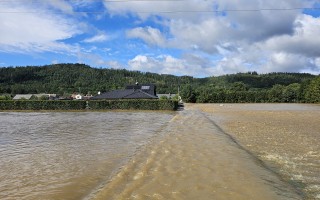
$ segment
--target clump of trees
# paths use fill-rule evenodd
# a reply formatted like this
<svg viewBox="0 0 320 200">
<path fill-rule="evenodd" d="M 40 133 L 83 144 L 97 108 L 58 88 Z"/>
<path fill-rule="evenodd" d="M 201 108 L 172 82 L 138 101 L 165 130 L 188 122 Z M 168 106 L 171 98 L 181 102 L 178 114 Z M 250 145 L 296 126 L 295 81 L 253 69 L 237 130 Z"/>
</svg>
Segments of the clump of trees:
<svg viewBox="0 0 320 200">
<path fill-rule="evenodd" d="M 312 80 L 311 80 L 309 84 L 307 84 L 305 90 L 303 91 L 304 93 L 304 97 L 306 102 L 317 103 L 319 103 L 320 101 L 320 75 L 318 76 Z"/>
</svg>

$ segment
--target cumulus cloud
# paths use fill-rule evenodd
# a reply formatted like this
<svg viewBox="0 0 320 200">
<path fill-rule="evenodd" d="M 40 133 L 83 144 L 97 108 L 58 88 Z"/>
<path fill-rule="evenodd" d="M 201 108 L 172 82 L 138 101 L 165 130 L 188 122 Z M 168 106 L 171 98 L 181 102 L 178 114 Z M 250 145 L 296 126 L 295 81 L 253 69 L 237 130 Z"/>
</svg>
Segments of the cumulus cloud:
<svg viewBox="0 0 320 200">
<path fill-rule="evenodd" d="M 9 1 L 1 4 L 1 10 L 6 10 L 8 14 L 0 14 L 0 52 L 38 52 L 69 53 L 79 57 L 79 60 L 88 60 L 96 66 L 112 66 L 113 68 L 128 67 L 129 69 L 181 75 L 207 76 L 250 71 L 265 72 L 280 71 L 320 73 L 320 17 L 309 15 L 301 9 L 275 10 L 280 9 L 310 7 L 315 5 L 316 0 L 271 0 L 267 1 L 237 0 L 204 0 L 162 1 L 110 1 L 106 0 L 96 1 L 79 0 L 75 1 L 52 0 L 21 4 L 14 1 Z M 105 6 L 98 18 L 90 14 L 84 15 L 76 12 L 80 10 L 101 11 L 101 2 Z M 118 50 L 115 55 L 105 49 L 109 48 Z M 123 23 L 115 25 L 113 19 Z"/>
<path fill-rule="evenodd" d="M 276 72 L 312 72 L 314 73 L 317 68 L 319 69 L 314 62 L 314 60 L 306 57 L 302 55 L 299 55 L 281 52 L 282 53 L 276 53 L 272 54 L 269 60 L 264 66 L 265 67 L 261 70 L 265 72 L 271 72 L 269 71 Z"/>
<path fill-rule="evenodd" d="M 176 20 L 172 21 L 170 25 L 170 29 L 173 36 L 174 34 L 174 43 L 177 47 L 182 48 L 189 49 L 195 46 L 199 50 L 210 53 L 217 53 L 217 47 L 223 43 L 228 41 L 232 37 L 229 35 L 227 35 L 227 30 L 229 25 L 228 22 L 221 18 L 209 18 L 198 23 L 188 22 L 181 20 L 176 21 Z"/>
<path fill-rule="evenodd" d="M 261 71 L 267 72 L 274 71 L 302 72 L 307 72 L 319 74 L 320 70 L 319 66 L 317 65 L 317 61 L 320 56 L 320 51 L 319 49 L 320 41 L 319 37 L 317 37 L 320 33 L 320 18 L 315 18 L 311 16 L 304 14 L 299 14 L 295 20 L 293 27 L 293 33 L 289 35 L 281 35 L 273 37 L 263 42 L 257 44 L 257 48 L 261 50 L 264 54 L 266 62 L 264 65 L 261 65 Z M 263 57 L 260 55 L 261 59 Z"/>
<path fill-rule="evenodd" d="M 138 55 L 132 59 L 128 62 L 129 69 L 134 70 L 154 72 L 162 74 L 188 75 L 193 76 L 204 77 L 209 75 L 207 74 L 213 75 L 214 71 L 213 71 L 208 67 L 211 63 L 206 60 L 199 57 L 197 61 L 194 61 L 197 59 L 191 59 L 197 57 L 196 55 L 191 55 L 189 54 L 184 56 L 182 59 L 176 58 L 170 55 L 161 55 L 157 56 L 143 55 Z M 193 60 L 193 63 L 188 61 Z"/>
<path fill-rule="evenodd" d="M 180 70 L 187 74 L 191 74 L 196 70 L 204 70 L 213 74 L 233 73 L 254 70 L 260 72 L 285 71 L 294 71 L 298 72 L 311 71 L 319 73 L 318 64 L 320 39 L 316 36 L 320 35 L 320 19 L 303 13 L 300 9 L 280 10 L 272 10 L 279 9 L 311 7 L 316 1 L 294 0 L 289 1 L 281 0 L 259 1 L 255 3 L 249 0 L 232 1 L 228 0 L 209 0 L 201 2 L 194 0 L 189 1 L 131 2 L 120 3 L 104 2 L 106 9 L 113 15 L 130 13 L 135 14 L 142 20 L 152 20 L 154 16 L 161 16 L 154 22 L 159 24 L 169 31 L 170 39 L 166 38 L 164 33 L 159 29 L 148 27 L 138 27 L 127 31 L 127 37 L 132 38 L 141 38 L 147 45 L 169 48 L 175 48 L 184 51 L 193 51 L 207 55 L 211 55 L 210 66 L 207 70 L 208 61 L 197 65 L 198 57 L 175 58 L 175 62 L 163 59 L 138 55 L 135 59 L 130 60 L 129 64 L 133 69 L 156 70 L 156 66 L 164 66 L 157 72 L 170 71 Z M 199 11 L 213 11 L 211 12 L 201 12 Z M 200 60 L 206 60 L 203 56 Z"/>
<path fill-rule="evenodd" d="M 320 34 L 320 18 L 315 18 L 308 15 L 302 14 L 296 17 L 294 24 L 294 33 L 290 35 L 281 35 L 274 37 L 270 38 L 265 44 L 261 44 L 267 48 L 274 51 L 282 51 L 290 53 L 304 55 L 308 57 L 320 57 L 320 48 L 319 50 L 320 42 L 320 38 L 318 37 Z"/>
<path fill-rule="evenodd" d="M 71 46 L 61 42 L 61 40 L 67 39 L 81 32 L 75 25 L 74 21 L 64 18 L 61 16 L 53 14 L 49 12 L 37 12 L 37 9 L 22 5 L 4 4 L 2 8 L 8 12 L 17 13 L 26 13 L 24 14 L 17 14 L 13 16 L 10 14 L 0 14 L 0 45 L 0 51 L 9 52 L 34 52 L 51 51 L 55 52 L 66 51 L 72 51 Z"/>
<path fill-rule="evenodd" d="M 129 30 L 128 30 L 126 34 L 128 38 L 139 38 L 143 40 L 145 42 L 150 45 L 165 46 L 166 42 L 166 40 L 162 35 L 162 34 L 159 30 L 148 26 L 144 28 L 140 27 Z"/>
<path fill-rule="evenodd" d="M 105 0 L 104 5 L 110 14 L 115 15 L 121 15 L 134 14 L 138 16 L 144 20 L 150 17 L 155 15 L 162 16 L 169 19 L 178 18 L 182 18 L 191 20 L 199 18 L 184 12 L 179 11 L 195 11 L 193 10 L 202 11 L 210 11 L 215 4 L 216 3 L 212 0 L 201 1 L 201 3 L 197 0 L 175 1 L 124 1 L 126 2 L 120 1 L 118 2 Z"/>
</svg>

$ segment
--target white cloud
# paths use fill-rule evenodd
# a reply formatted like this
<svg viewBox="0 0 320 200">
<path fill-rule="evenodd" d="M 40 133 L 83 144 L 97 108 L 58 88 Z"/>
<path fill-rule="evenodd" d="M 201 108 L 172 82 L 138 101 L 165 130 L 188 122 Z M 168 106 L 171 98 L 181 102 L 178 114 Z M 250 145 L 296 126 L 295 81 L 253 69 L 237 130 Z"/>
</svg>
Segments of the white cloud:
<svg viewBox="0 0 320 200">
<path fill-rule="evenodd" d="M 214 71 L 210 67 L 206 65 L 201 65 L 207 62 L 198 57 L 199 60 L 195 61 L 195 55 L 185 55 L 183 59 L 176 58 L 170 55 L 149 56 L 145 55 L 138 55 L 127 63 L 130 70 L 137 70 L 147 72 L 154 72 L 162 74 L 186 75 L 194 76 L 203 77 L 210 75 L 214 75 Z M 195 62 L 188 62 L 192 60 Z M 208 65 L 211 64 L 209 61 Z"/>
<path fill-rule="evenodd" d="M 102 33 L 100 33 L 90 38 L 85 39 L 83 42 L 88 43 L 95 43 L 104 42 L 108 40 L 110 38 L 106 35 L 108 34 Z"/>
<path fill-rule="evenodd" d="M 47 0 L 43 2 L 42 2 L 44 6 L 50 6 L 56 9 L 64 12 L 67 13 L 71 14 L 73 12 L 73 8 L 72 5 L 63 0 Z"/>
<path fill-rule="evenodd" d="M 3 4 L 1 9 L 5 10 L 13 13 L 3 14 L 0 15 L 0 45 L 0 51 L 9 52 L 34 52 L 51 51 L 55 52 L 66 51 L 72 51 L 71 46 L 60 41 L 72 37 L 80 32 L 75 24 L 72 20 L 64 18 L 61 16 L 47 12 L 36 12 L 39 10 L 27 6 L 8 4 Z"/>
<path fill-rule="evenodd" d="M 182 18 L 191 20 L 199 18 L 191 14 L 180 12 L 178 11 L 190 11 L 197 10 L 201 11 L 207 10 L 211 10 L 215 4 L 213 0 L 208 0 L 199 2 L 199 0 L 174 1 L 131 1 L 133 2 L 127 1 L 123 1 L 119 2 L 104 0 L 104 4 L 109 13 L 113 15 L 127 15 L 128 13 L 135 14 L 144 20 L 152 16 L 156 15 L 165 17 L 169 19 L 176 18 Z"/>
<path fill-rule="evenodd" d="M 217 46 L 229 40 L 231 37 L 227 35 L 228 23 L 224 19 L 220 18 L 209 18 L 198 23 L 188 22 L 181 20 L 177 21 L 175 20 L 171 22 L 170 27 L 171 32 L 174 37 L 172 44 L 178 47 L 188 49 L 192 48 L 196 46 L 198 50 L 210 53 L 217 53 Z"/>
<path fill-rule="evenodd" d="M 263 71 L 268 72 L 272 71 L 275 72 L 296 72 L 303 71 L 303 67 L 310 63 L 308 59 L 306 57 L 302 56 L 298 56 L 293 54 L 289 54 L 284 52 L 279 52 L 281 53 L 275 53 L 271 55 L 269 60 L 264 67 Z"/>
<path fill-rule="evenodd" d="M 51 63 L 54 64 L 58 64 L 60 62 L 57 60 L 52 60 Z"/>
<path fill-rule="evenodd" d="M 151 27 L 141 28 L 143 27 L 139 27 L 127 31 L 126 34 L 128 38 L 139 38 L 146 42 L 147 44 L 152 45 L 162 46 L 162 47 L 166 45 L 166 39 L 164 38 L 159 30 Z"/>
<path fill-rule="evenodd" d="M 117 69 L 124 69 L 125 68 L 122 64 L 117 61 L 105 61 L 103 64 L 110 68 Z"/>
<path fill-rule="evenodd" d="M 314 62 L 316 66 L 320 69 L 320 57 L 316 58 Z"/>
<path fill-rule="evenodd" d="M 108 13 L 103 12 L 98 16 L 75 14 L 76 10 L 100 10 L 101 2 L 82 0 L 71 1 L 59 0 L 46 0 L 35 3 L 27 2 L 22 4 L 15 1 L 9 1 L 1 4 L 1 9 L 10 13 L 0 14 L 0 52 L 10 52 L 29 53 L 40 52 L 67 53 L 78 56 L 79 61 L 87 61 L 97 66 L 111 66 L 115 68 L 122 68 L 125 59 L 135 57 L 127 62 L 129 69 L 181 75 L 207 76 L 248 71 L 268 72 L 277 71 L 294 71 L 320 73 L 320 17 L 304 14 L 298 9 L 277 11 L 263 10 L 270 8 L 287 8 L 310 7 L 316 0 L 271 0 L 267 1 L 237 0 L 206 0 L 162 1 L 102 1 Z M 119 17 L 112 17 L 121 14 L 120 21 L 124 23 L 131 23 L 129 29 L 124 31 L 126 24 L 115 25 L 111 23 L 118 23 Z M 214 11 L 217 10 L 226 12 L 196 12 L 199 11 Z M 141 39 L 132 41 L 127 39 Z M 79 37 L 74 37 L 80 34 L 84 34 Z M 174 52 L 175 57 L 169 53 Z M 248 11 L 261 9 L 260 11 Z"/>
<path fill-rule="evenodd" d="M 147 2 L 143 1 L 135 2 L 104 2 L 105 6 L 109 13 L 116 15 L 136 14 L 142 21 L 151 20 L 164 28 L 138 27 L 127 31 L 127 37 L 132 38 L 141 38 L 147 45 L 165 48 L 174 48 L 183 51 L 190 51 L 212 56 L 209 60 L 204 57 L 199 58 L 191 56 L 176 58 L 164 56 L 169 59 L 140 55 L 129 61 L 129 66 L 133 69 L 147 71 L 166 72 L 170 71 L 196 75 L 205 74 L 194 70 L 203 70 L 207 73 L 212 74 L 234 73 L 254 70 L 260 72 L 285 71 L 295 72 L 311 71 L 318 74 L 320 71 L 316 64 L 320 55 L 320 25 L 320 19 L 303 13 L 300 9 L 284 10 L 273 10 L 271 9 L 310 7 L 317 1 L 311 0 L 280 0 L 258 1 L 254 3 L 250 0 L 241 0 L 237 1 L 227 0 L 207 0 L 200 3 L 196 0 L 188 0 L 186 1 L 173 1 Z M 182 11 L 200 11 L 227 10 L 223 13 L 193 12 L 178 12 Z M 205 63 L 194 64 L 200 60 Z M 248 10 L 246 11 L 233 11 L 229 10 Z M 166 34 L 160 30 L 167 30 Z M 173 11 L 171 12 L 159 12 L 161 11 Z"/>
<path fill-rule="evenodd" d="M 320 36 L 319 38 L 320 32 L 320 18 L 315 18 L 311 16 L 302 14 L 296 17 L 294 24 L 294 30 L 293 34 L 289 35 L 282 35 L 275 37 L 270 38 L 265 44 L 261 44 L 270 50 L 277 51 L 282 51 L 295 54 L 299 54 L 304 55 L 308 57 L 316 57 L 320 56 Z"/>
</svg>

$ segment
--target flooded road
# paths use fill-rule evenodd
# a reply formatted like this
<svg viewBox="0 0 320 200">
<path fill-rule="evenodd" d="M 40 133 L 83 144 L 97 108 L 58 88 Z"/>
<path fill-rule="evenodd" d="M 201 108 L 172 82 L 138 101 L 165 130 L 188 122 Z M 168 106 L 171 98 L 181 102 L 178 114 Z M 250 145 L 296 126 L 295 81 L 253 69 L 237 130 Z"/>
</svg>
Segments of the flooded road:
<svg viewBox="0 0 320 200">
<path fill-rule="evenodd" d="M 291 150 L 296 147 L 285 148 L 284 139 L 279 140 L 271 134 L 267 135 L 270 131 L 259 123 L 263 116 L 270 111 L 265 111 L 266 108 L 244 107 L 233 104 L 223 106 L 212 104 L 186 105 L 184 112 L 105 112 L 55 113 L 0 113 L 0 199 L 82 199 L 86 200 L 165 199 L 189 200 L 193 199 L 238 200 L 271 200 L 302 199 L 306 198 L 291 181 L 281 174 L 281 165 L 271 164 L 267 162 L 277 163 L 271 159 L 290 154 Z M 312 176 L 317 181 L 318 163 L 318 151 L 309 140 L 305 139 L 310 145 L 305 152 L 310 154 L 309 158 L 314 158 L 310 165 L 315 172 Z M 285 128 L 291 130 L 290 126 L 281 122 L 274 124 L 269 121 L 276 130 Z M 276 108 L 271 115 L 277 121 L 282 119 L 291 111 L 285 110 L 282 116 L 275 117 Z M 271 141 L 276 141 L 284 146 L 273 146 Z M 302 108 L 302 112 L 307 116 L 309 112 Z M 311 160 L 304 160 L 307 165 Z M 294 117 L 292 122 L 297 123 Z M 264 115 L 259 115 L 260 110 Z M 316 197 L 311 195 L 310 199 Z"/>
<path fill-rule="evenodd" d="M 320 199 L 320 105 L 314 104 L 241 104 L 196 104 L 191 106 L 202 111 L 210 118 L 218 123 L 223 129 L 240 143 L 245 148 L 256 156 L 282 177 L 286 181 L 293 185 L 297 188 L 304 199 L 313 200 Z"/>
<path fill-rule="evenodd" d="M 242 149 L 211 120 L 198 110 L 186 108 L 186 110 L 178 114 L 168 125 L 164 131 L 168 133 L 159 140 L 158 144 L 150 146 L 142 154 L 138 155 L 132 160 L 107 184 L 91 196 L 90 199 L 180 199 L 188 200 L 199 199 L 205 200 L 210 199 L 226 200 L 233 199 L 245 200 L 256 199 L 264 200 L 277 199 L 300 199 L 292 187 L 282 181 L 273 173 L 269 171 L 257 160 Z"/>
</svg>

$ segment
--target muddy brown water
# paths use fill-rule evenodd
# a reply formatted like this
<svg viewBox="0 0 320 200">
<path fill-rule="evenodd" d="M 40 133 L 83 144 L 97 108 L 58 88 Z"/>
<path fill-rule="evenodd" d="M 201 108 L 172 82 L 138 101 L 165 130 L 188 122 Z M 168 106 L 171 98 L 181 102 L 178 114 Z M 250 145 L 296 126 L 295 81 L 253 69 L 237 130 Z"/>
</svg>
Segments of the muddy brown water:
<svg viewBox="0 0 320 200">
<path fill-rule="evenodd" d="M 187 105 L 184 111 L 174 113 L 156 112 L 118 112 L 42 113 L 0 113 L 0 199 L 219 199 L 304 199 L 298 188 L 285 178 L 265 164 L 263 160 L 274 162 L 269 154 L 250 148 L 243 138 L 228 135 L 235 132 L 232 122 L 240 123 L 233 118 L 234 114 L 224 112 L 228 107 L 213 104 L 209 106 L 199 107 L 192 105 Z M 274 149 L 270 146 L 265 148 L 270 151 Z M 247 111 L 253 108 L 239 108 Z M 280 170 L 281 166 L 271 165 Z M 313 156 L 318 154 L 314 148 Z M 313 164 L 318 165 L 315 160 Z"/>
<path fill-rule="evenodd" d="M 174 115 L 173 113 L 140 112 L 54 112 L 50 113 L 2 112 L 0 116 L 0 200 L 23 199 L 82 199 L 86 196 L 100 184 L 108 180 L 138 152 L 143 146 L 152 141 L 154 136 L 167 124 Z"/>
<path fill-rule="evenodd" d="M 189 105 L 200 110 L 213 120 L 220 124 L 223 129 L 240 143 L 245 148 L 261 160 L 284 179 L 298 189 L 303 198 L 313 200 L 320 199 L 320 105 L 298 104 L 213 104 L 209 105 L 200 104 L 196 105 Z"/>
</svg>

